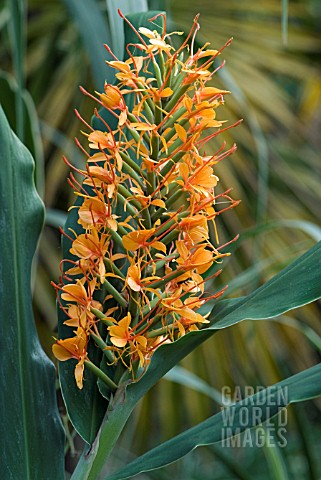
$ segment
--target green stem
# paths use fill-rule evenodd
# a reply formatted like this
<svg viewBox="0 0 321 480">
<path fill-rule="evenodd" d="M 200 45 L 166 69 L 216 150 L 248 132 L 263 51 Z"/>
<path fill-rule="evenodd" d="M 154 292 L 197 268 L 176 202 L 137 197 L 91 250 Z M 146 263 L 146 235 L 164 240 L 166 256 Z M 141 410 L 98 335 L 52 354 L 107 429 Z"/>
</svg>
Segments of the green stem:
<svg viewBox="0 0 321 480">
<path fill-rule="evenodd" d="M 163 168 L 160 173 L 161 177 L 165 177 L 170 171 L 172 168 L 174 164 L 178 163 L 181 159 L 186 153 L 185 151 L 181 151 L 178 153 L 173 157 L 170 160 Z M 181 143 L 180 139 L 179 142 Z"/>
<path fill-rule="evenodd" d="M 142 139 L 138 132 L 132 128 L 130 128 L 129 126 L 127 127 L 129 132 L 130 133 L 137 144 L 140 143 L 144 144 L 145 148 L 147 148 L 144 142 L 144 140 L 146 144 L 149 145 L 149 139 L 145 132 L 142 136 Z M 137 119 L 134 120 L 137 121 Z"/>
<path fill-rule="evenodd" d="M 163 130 L 169 129 L 170 127 L 171 131 L 167 133 L 168 134 L 164 137 L 166 142 L 168 142 L 176 133 L 176 129 L 175 131 L 174 125 L 184 113 L 188 112 L 187 111 L 185 107 L 181 107 L 179 110 L 170 117 L 163 126 Z M 181 126 L 184 126 L 188 121 L 189 120 L 184 118 L 184 119 L 179 122 Z"/>
<path fill-rule="evenodd" d="M 137 176 L 140 180 L 141 181 L 140 177 L 141 173 L 141 170 L 138 164 L 137 164 L 127 155 L 123 152 L 119 151 L 120 155 L 124 162 L 134 170 L 137 174 Z M 141 186 L 144 187 L 144 185 Z"/>
<path fill-rule="evenodd" d="M 164 237 L 163 236 L 162 240 L 161 240 L 163 244 L 167 245 L 173 241 L 177 239 L 179 232 L 178 230 L 174 229 Z"/>
<path fill-rule="evenodd" d="M 150 288 L 160 288 L 164 286 L 169 282 L 174 279 L 178 277 L 184 273 L 184 271 L 180 270 L 176 270 L 173 272 L 165 278 L 156 282 L 152 282 L 150 286 L 152 287 Z"/>
<path fill-rule="evenodd" d="M 151 220 L 149 212 L 147 208 L 143 208 L 140 202 L 134 198 L 133 194 L 130 193 L 123 185 L 119 185 L 118 190 L 122 197 L 129 199 L 126 204 L 127 205 L 129 206 L 128 210 L 130 214 L 137 217 L 138 213 L 144 218 L 146 229 L 151 228 Z M 129 203 L 130 202 L 139 210 L 133 215 L 132 212 L 130 210 L 131 206 Z M 126 232 L 122 234 L 126 234 Z"/>
<path fill-rule="evenodd" d="M 129 202 L 130 201 L 126 201 L 126 198 L 118 192 L 117 194 L 117 198 L 119 202 L 123 205 L 124 209 L 126 204 L 126 209 L 134 219 L 135 218 L 137 217 L 139 213 Z M 119 187 L 118 188 L 119 190 Z"/>
<path fill-rule="evenodd" d="M 160 51 L 158 56 L 159 62 L 159 66 L 161 77 L 164 78 L 166 77 L 166 71 L 164 58 L 163 53 L 164 52 Z"/>
<path fill-rule="evenodd" d="M 147 333 L 147 337 L 149 338 L 153 338 L 169 333 L 170 328 L 174 330 L 176 328 L 178 328 L 174 325 L 171 325 L 154 330 L 153 330 Z"/>
<path fill-rule="evenodd" d="M 163 83 L 161 71 L 157 62 L 154 59 L 153 63 L 155 75 L 157 82 L 158 87 L 159 89 L 161 88 Z M 156 109 L 157 111 L 157 106 Z"/>
<path fill-rule="evenodd" d="M 144 104 L 147 104 L 150 109 L 152 113 L 153 114 L 155 110 L 155 106 L 151 98 L 149 97 L 148 96 Z M 138 88 L 142 90 L 143 92 L 142 91 L 143 96 L 145 91 L 146 93 L 146 87 L 145 89 L 144 85 L 139 82 L 136 82 Z"/>
<path fill-rule="evenodd" d="M 149 306 L 148 304 L 143 307 L 142 311 L 142 315 L 143 317 L 149 313 L 160 301 L 159 295 L 160 296 L 163 298 L 167 297 L 166 296 L 166 293 L 162 293 L 164 292 L 160 293 L 159 294 L 157 297 L 150 301 Z"/>
<path fill-rule="evenodd" d="M 165 264 L 169 261 L 170 261 L 179 257 L 179 255 L 180 254 L 176 253 L 174 254 L 173 254 L 168 257 L 166 257 L 159 261 L 155 262 L 156 270 L 156 271 L 160 269 L 161 268 L 163 268 Z"/>
<path fill-rule="evenodd" d="M 122 272 L 110 259 L 106 258 L 104 258 L 104 262 L 107 267 L 110 271 L 112 273 L 119 276 L 120 277 L 124 279 L 126 278 L 124 274 Z"/>
<path fill-rule="evenodd" d="M 84 363 L 86 367 L 90 370 L 107 385 L 110 387 L 112 391 L 115 391 L 118 387 L 105 373 L 90 361 L 85 359 Z"/>
<path fill-rule="evenodd" d="M 159 144 L 160 142 L 158 134 L 153 133 L 152 135 L 151 146 L 151 159 L 156 160 L 158 159 L 159 151 Z M 153 194 L 156 188 L 156 177 L 155 172 L 148 172 L 147 177 L 148 182 L 147 187 L 147 191 L 149 195 Z M 159 102 L 157 102 L 155 110 L 155 124 L 157 125 L 161 122 L 162 118 L 162 113 L 160 109 L 161 106 Z"/>
<path fill-rule="evenodd" d="M 167 209 L 176 201 L 180 199 L 183 195 L 184 199 L 186 199 L 186 197 L 185 193 L 180 186 L 177 185 L 170 197 L 166 200 L 165 204 Z M 160 207 L 152 216 L 152 219 L 153 223 L 159 218 L 161 217 L 164 211 L 164 209 Z"/>
<path fill-rule="evenodd" d="M 103 284 L 108 292 L 111 294 L 118 304 L 124 308 L 127 308 L 127 303 L 126 301 L 111 283 L 108 282 L 108 280 L 104 280 Z"/>
<path fill-rule="evenodd" d="M 131 314 L 132 319 L 131 326 L 135 326 L 137 324 L 139 311 L 138 298 L 139 300 L 139 292 L 131 291 L 130 299 L 129 304 L 129 311 Z"/>
<path fill-rule="evenodd" d="M 91 336 L 95 342 L 102 351 L 103 353 L 111 363 L 115 361 L 115 358 L 113 352 L 110 350 L 108 348 L 106 344 L 101 337 L 91 332 Z"/>
<path fill-rule="evenodd" d="M 184 85 L 175 92 L 171 99 L 168 103 L 166 107 L 167 107 L 167 111 L 170 112 L 173 107 L 178 103 L 181 98 L 189 88 L 189 85 Z"/>
<path fill-rule="evenodd" d="M 107 319 L 105 314 L 99 310 L 93 307 L 91 307 L 90 311 L 98 318 L 102 321 L 107 325 L 109 326 L 113 326 L 114 324 L 114 323 Z"/>
<path fill-rule="evenodd" d="M 132 167 L 133 166 L 129 165 L 127 161 L 125 161 L 121 153 L 120 154 L 123 160 L 123 170 L 127 173 L 128 173 L 130 177 L 136 181 L 139 185 L 141 189 L 144 189 L 144 184 L 141 179 L 141 178 Z M 124 156 L 126 156 L 125 154 Z"/>
</svg>

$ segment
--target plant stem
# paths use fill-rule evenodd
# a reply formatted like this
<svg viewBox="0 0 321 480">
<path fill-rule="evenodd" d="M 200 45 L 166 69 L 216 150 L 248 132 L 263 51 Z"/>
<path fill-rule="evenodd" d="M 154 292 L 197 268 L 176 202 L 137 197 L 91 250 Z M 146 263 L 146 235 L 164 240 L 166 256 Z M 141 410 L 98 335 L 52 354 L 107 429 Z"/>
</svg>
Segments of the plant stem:
<svg viewBox="0 0 321 480">
<path fill-rule="evenodd" d="M 108 282 L 108 280 L 104 280 L 103 284 L 108 292 L 110 293 L 117 302 L 118 304 L 124 308 L 127 308 L 127 303 L 126 301 L 111 283 Z"/>
<path fill-rule="evenodd" d="M 99 347 L 102 350 L 103 354 L 107 357 L 109 361 L 113 362 L 116 360 L 112 351 L 108 349 L 106 344 L 101 337 L 91 332 L 91 336 L 95 342 Z"/>
<path fill-rule="evenodd" d="M 112 391 L 115 391 L 118 387 L 105 373 L 90 361 L 85 359 L 84 363 L 86 367 L 90 370 L 107 385 L 110 387 Z"/>
<path fill-rule="evenodd" d="M 121 270 L 119 270 L 117 266 L 109 259 L 105 257 L 104 260 L 104 262 L 106 266 L 110 271 L 112 273 L 119 276 L 120 277 L 124 279 L 126 278 L 124 274 L 123 274 Z"/>
<path fill-rule="evenodd" d="M 114 323 L 107 319 L 104 313 L 97 309 L 93 307 L 91 307 L 90 311 L 98 318 L 102 321 L 107 325 L 109 326 L 113 326 L 114 324 Z"/>
</svg>

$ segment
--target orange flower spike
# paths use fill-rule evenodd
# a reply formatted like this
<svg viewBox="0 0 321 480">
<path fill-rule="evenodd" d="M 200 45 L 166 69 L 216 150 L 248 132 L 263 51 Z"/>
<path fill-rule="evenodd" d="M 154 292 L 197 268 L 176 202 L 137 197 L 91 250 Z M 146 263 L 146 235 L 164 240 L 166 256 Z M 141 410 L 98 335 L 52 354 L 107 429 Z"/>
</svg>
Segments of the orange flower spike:
<svg viewBox="0 0 321 480">
<path fill-rule="evenodd" d="M 61 299 L 67 302 L 75 303 L 80 307 L 88 310 L 89 312 L 93 304 L 98 304 L 93 300 L 92 296 L 97 286 L 97 281 L 96 277 L 87 282 L 87 291 L 84 285 L 86 278 L 76 280 L 76 283 L 64 285 L 58 288 L 62 291 Z"/>
<path fill-rule="evenodd" d="M 142 290 L 141 279 L 141 272 L 140 268 L 136 265 L 132 265 L 128 268 L 127 275 L 127 280 L 126 278 L 127 283 L 131 290 L 136 291 L 134 292 L 139 292 Z"/>
<path fill-rule="evenodd" d="M 191 193 L 196 192 L 205 196 L 208 197 L 213 190 L 219 180 L 217 176 L 213 174 L 213 169 L 209 166 L 202 166 L 197 169 L 192 174 L 192 169 L 185 163 L 181 163 L 179 166 L 179 170 L 181 177 L 182 175 L 183 180 L 177 179 L 176 183 L 182 186 L 183 190 L 188 191 Z"/>
<path fill-rule="evenodd" d="M 83 183 L 94 187 L 100 187 L 105 183 L 108 185 L 112 184 L 115 180 L 115 175 L 112 174 L 109 169 L 99 166 L 88 166 L 87 171 L 89 178 L 85 179 Z"/>
<path fill-rule="evenodd" d="M 120 82 L 124 86 L 135 89 L 138 82 L 145 84 L 145 77 L 138 77 L 139 73 L 143 66 L 144 57 L 140 56 L 133 56 L 124 62 L 118 60 L 114 61 L 107 61 L 106 64 L 120 72 L 114 75 Z M 133 63 L 133 68 L 130 67 Z"/>
<path fill-rule="evenodd" d="M 105 94 L 100 94 L 100 100 L 105 107 L 109 110 L 116 110 L 116 109 L 120 110 L 119 123 L 119 127 L 123 126 L 127 120 L 127 113 L 128 113 L 126 104 L 121 92 L 119 88 L 115 86 L 106 83 L 104 87 Z"/>
<path fill-rule="evenodd" d="M 155 232 L 155 228 L 151 228 L 153 229 L 149 229 L 143 230 L 130 232 L 130 233 L 124 236 L 123 235 L 122 241 L 124 246 L 126 250 L 136 251 L 140 248 L 145 248 L 148 246 L 147 241 L 153 234 Z"/>
<path fill-rule="evenodd" d="M 195 102 L 199 103 L 204 101 L 205 100 L 213 100 L 213 98 L 221 97 L 222 96 L 231 92 L 227 90 L 222 90 L 215 87 L 206 87 L 204 86 L 197 90 L 196 90 L 193 98 L 193 102 Z"/>
<path fill-rule="evenodd" d="M 142 48 L 149 54 L 153 52 L 161 52 L 163 51 L 167 53 L 174 49 L 172 46 L 165 42 L 165 41 L 161 36 L 156 30 L 152 31 L 147 28 L 143 27 L 141 27 L 137 30 L 149 39 L 149 44 L 151 45 L 141 45 Z"/>
<path fill-rule="evenodd" d="M 169 311 L 175 312 L 182 317 L 183 317 L 194 323 L 208 323 L 208 321 L 204 319 L 204 317 L 196 312 L 195 312 L 181 301 L 180 299 L 175 299 L 174 297 L 170 297 L 162 301 L 162 305 Z"/>
<path fill-rule="evenodd" d="M 90 156 L 78 141 L 78 145 L 87 158 L 87 168 L 82 171 L 74 169 L 85 178 L 82 185 L 74 175 L 70 179 L 71 185 L 84 202 L 77 207 L 78 221 L 85 231 L 74 238 L 69 238 L 72 243 L 70 253 L 77 257 L 77 261 L 66 260 L 71 268 L 63 269 L 63 278 L 71 283 L 57 287 L 61 292 L 61 307 L 67 316 L 66 325 L 77 328 L 76 337 L 57 341 L 54 351 L 59 360 L 78 359 L 75 374 L 78 387 L 82 388 L 83 368 L 90 360 L 86 358 L 87 341 L 90 333 L 97 333 L 100 320 L 108 324 L 107 348 L 114 363 L 121 362 L 134 374 L 133 363 L 139 363 L 140 368 L 146 368 L 154 351 L 163 343 L 172 341 L 208 322 L 197 311 L 201 305 L 211 298 L 218 297 L 225 290 L 203 299 L 205 282 L 212 278 L 205 274 L 213 263 L 227 255 L 214 248 L 209 238 L 208 223 L 218 215 L 236 204 L 228 195 L 229 191 L 219 195 L 214 194 L 218 179 L 214 173 L 214 165 L 234 151 L 225 151 L 225 145 L 212 156 L 207 156 L 202 150 L 207 141 L 230 127 L 220 128 L 224 121 L 216 118 L 216 112 L 228 91 L 206 85 L 214 73 L 212 67 L 215 58 L 221 51 L 208 48 L 209 44 L 200 49 L 195 49 L 195 37 L 200 25 L 196 16 L 192 29 L 177 51 L 168 40 L 169 34 L 146 28 L 135 29 L 128 20 L 120 14 L 137 36 L 137 42 L 126 46 L 129 59 L 122 62 L 106 47 L 114 59 L 107 64 L 116 70 L 117 85 L 105 84 L 104 91 L 95 97 L 82 89 L 84 93 L 108 110 L 118 123 L 114 131 L 95 108 L 94 116 L 102 122 L 102 130 L 95 130 L 77 113 L 78 117 L 86 127 L 89 147 L 98 152 Z M 111 283 L 105 281 L 107 296 L 102 305 L 93 299 L 95 291 L 107 276 L 119 278 L 124 286 L 121 295 Z M 120 206 L 132 216 L 117 222 L 116 210 Z M 218 197 L 227 201 L 219 211 L 213 208 Z M 185 195 L 183 204 L 176 208 L 179 191 Z M 73 281 L 68 275 L 82 275 L 82 280 Z M 119 321 L 112 317 L 121 308 L 122 313 Z M 111 297 L 115 300 L 112 307 L 107 303 Z M 152 65 L 155 78 L 149 76 Z M 207 133 L 209 128 L 215 128 L 214 132 Z"/>
<path fill-rule="evenodd" d="M 90 312 L 87 308 L 85 308 L 81 305 L 74 304 L 69 307 L 68 312 L 69 319 L 64 322 L 65 325 L 75 327 L 80 327 L 84 329 L 89 329 L 94 323 L 96 319 L 94 314 Z M 92 299 L 91 306 L 96 309 L 102 311 L 102 306 L 100 302 L 93 300 Z"/>
<path fill-rule="evenodd" d="M 146 355 L 147 357 L 148 353 L 147 347 L 148 343 L 147 338 L 141 335 L 140 335 L 136 337 L 134 342 L 131 342 L 131 354 L 134 356 L 138 355 L 137 356 L 139 360 L 139 367 L 144 368 L 147 362 Z"/>
<path fill-rule="evenodd" d="M 121 92 L 118 87 L 105 83 L 104 88 L 105 93 L 101 94 L 100 95 L 100 99 L 104 105 L 105 106 L 109 109 L 125 109 L 127 108 L 122 96 Z"/>
</svg>

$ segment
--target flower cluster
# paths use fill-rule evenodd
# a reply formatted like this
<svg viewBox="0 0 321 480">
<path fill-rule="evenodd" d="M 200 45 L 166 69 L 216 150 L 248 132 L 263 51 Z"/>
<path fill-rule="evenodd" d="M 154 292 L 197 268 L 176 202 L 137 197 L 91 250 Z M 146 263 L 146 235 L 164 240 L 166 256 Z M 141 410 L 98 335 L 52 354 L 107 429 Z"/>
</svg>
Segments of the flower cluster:
<svg viewBox="0 0 321 480">
<path fill-rule="evenodd" d="M 72 243 L 70 252 L 75 260 L 63 260 L 64 270 L 60 284 L 56 286 L 60 305 L 68 317 L 65 324 L 71 327 L 69 339 L 56 340 L 53 353 L 60 361 L 77 358 L 75 375 L 78 387 L 82 389 L 84 366 L 93 367 L 86 350 L 90 341 L 102 349 L 110 365 L 122 364 L 134 374 L 140 368 L 146 368 L 154 351 L 163 343 L 173 341 L 191 331 L 198 329 L 209 321 L 197 311 L 204 303 L 221 295 L 224 288 L 212 295 L 205 291 L 205 282 L 221 273 L 216 266 L 226 254 L 218 243 L 215 221 L 218 215 L 238 204 L 229 196 L 230 190 L 217 194 L 218 177 L 214 173 L 216 164 L 235 151 L 235 145 L 227 151 L 224 144 L 216 153 L 209 155 L 204 152 L 205 143 L 233 125 L 223 127 L 225 121 L 216 118 L 216 112 L 228 91 L 207 85 L 214 73 L 213 62 L 222 52 L 208 48 L 209 44 L 195 50 L 195 36 L 199 26 L 196 18 L 189 34 L 178 49 L 174 49 L 170 34 L 166 34 L 166 19 L 162 33 L 142 27 L 137 32 L 137 44 L 127 45 L 128 60 L 121 61 L 106 47 L 114 59 L 106 63 L 115 70 L 116 85 L 105 84 L 104 91 L 95 96 L 82 89 L 83 93 L 93 98 L 101 108 L 94 113 L 105 129 L 96 131 L 82 119 L 88 130 L 86 134 L 91 155 L 77 142 L 87 157 L 86 169 L 76 171 L 84 178 L 81 185 L 71 173 L 70 182 L 83 203 L 77 207 L 78 221 L 83 233 L 65 232 Z M 102 109 L 115 119 L 117 127 L 112 129 Z M 210 240 L 209 227 L 212 223 L 216 246 Z"/>
</svg>

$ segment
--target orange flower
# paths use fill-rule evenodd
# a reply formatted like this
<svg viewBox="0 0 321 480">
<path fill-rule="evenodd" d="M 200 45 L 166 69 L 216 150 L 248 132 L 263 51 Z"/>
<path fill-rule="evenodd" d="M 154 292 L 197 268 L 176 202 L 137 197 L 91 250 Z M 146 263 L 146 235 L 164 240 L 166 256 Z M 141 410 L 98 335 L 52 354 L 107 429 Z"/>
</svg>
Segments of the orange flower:
<svg viewBox="0 0 321 480">
<path fill-rule="evenodd" d="M 65 324 L 71 326 L 79 326 L 88 330 L 95 320 L 95 316 L 92 314 L 91 309 L 94 308 L 99 310 L 103 309 L 101 303 L 94 300 L 92 296 L 97 284 L 97 279 L 93 278 L 87 285 L 88 293 L 84 285 L 85 279 L 81 280 L 77 279 L 75 284 L 68 284 L 61 287 L 62 294 L 61 295 L 61 299 L 68 303 L 69 307 L 68 314 L 70 318 L 64 322 Z"/>
<path fill-rule="evenodd" d="M 184 242 L 179 240 L 176 243 L 177 250 L 181 256 L 177 259 L 177 263 L 183 267 L 183 269 L 194 269 L 197 273 L 201 274 L 207 271 L 213 263 L 215 256 L 214 258 L 213 252 L 207 249 L 207 245 L 199 245 L 194 248 L 190 251 L 186 246 Z"/>
<path fill-rule="evenodd" d="M 149 287 L 150 281 L 160 280 L 160 277 L 156 276 L 153 276 L 141 278 L 141 266 L 139 265 L 132 265 L 128 268 L 126 281 L 130 289 L 136 292 L 140 292 L 145 289 L 151 291 L 155 293 L 155 290 Z"/>
<path fill-rule="evenodd" d="M 92 228 L 91 233 L 81 234 L 73 241 L 72 246 L 70 253 L 76 256 L 81 259 L 90 260 L 92 264 L 92 268 L 91 271 L 99 275 L 101 279 L 101 282 L 104 282 L 106 270 L 104 261 L 109 245 L 109 238 L 107 234 L 98 234 L 97 228 Z"/>
<path fill-rule="evenodd" d="M 129 312 L 125 317 L 118 322 L 115 326 L 109 326 L 108 328 L 110 335 L 110 340 L 113 345 L 120 348 L 125 347 L 131 338 L 131 335 L 129 329 L 131 321 L 131 315 Z"/>
<path fill-rule="evenodd" d="M 208 228 L 207 223 L 207 218 L 199 214 L 192 217 L 188 217 L 181 219 L 178 225 L 179 229 L 184 233 L 184 242 L 186 246 L 191 247 L 209 238 Z"/>
<path fill-rule="evenodd" d="M 110 133 L 97 130 L 88 135 L 89 147 L 93 149 L 103 150 L 106 149 L 114 156 L 117 162 L 117 167 L 119 171 L 121 171 L 123 162 L 121 157 L 119 153 L 119 146 L 117 141 L 116 143 L 114 136 Z"/>
<path fill-rule="evenodd" d="M 151 238 L 155 232 L 156 228 L 149 229 L 136 231 L 134 231 L 129 233 L 123 236 L 122 241 L 125 248 L 127 250 L 135 251 L 141 248 L 145 249 L 151 246 L 156 249 L 162 251 L 166 254 L 166 246 L 161 242 L 156 240 L 150 240 L 150 236 Z"/>
<path fill-rule="evenodd" d="M 181 175 L 184 180 L 176 180 L 177 183 L 183 187 L 183 189 L 192 193 L 196 192 L 208 198 L 213 189 L 217 184 L 218 180 L 217 176 L 213 174 L 213 168 L 209 166 L 203 166 L 199 167 L 193 172 L 191 172 L 191 168 L 186 164 L 180 164 L 179 169 Z"/>
<path fill-rule="evenodd" d="M 83 389 L 83 384 L 84 362 L 87 356 L 87 336 L 82 328 L 78 328 L 75 337 L 69 338 L 62 340 L 56 340 L 56 344 L 52 345 L 52 350 L 55 357 L 60 361 L 65 361 L 74 358 L 78 360 L 74 373 L 77 385 L 79 389 Z"/>
<path fill-rule="evenodd" d="M 89 229 L 95 226 L 97 227 L 102 226 L 107 227 L 113 230 L 117 230 L 117 215 L 113 214 L 109 206 L 105 202 L 101 195 L 98 197 L 85 197 L 84 201 L 79 208 L 78 213 L 79 216 L 78 223 L 82 225 L 85 229 Z"/>
</svg>

